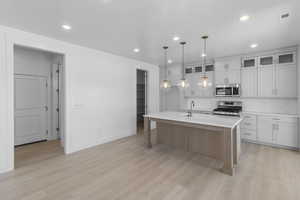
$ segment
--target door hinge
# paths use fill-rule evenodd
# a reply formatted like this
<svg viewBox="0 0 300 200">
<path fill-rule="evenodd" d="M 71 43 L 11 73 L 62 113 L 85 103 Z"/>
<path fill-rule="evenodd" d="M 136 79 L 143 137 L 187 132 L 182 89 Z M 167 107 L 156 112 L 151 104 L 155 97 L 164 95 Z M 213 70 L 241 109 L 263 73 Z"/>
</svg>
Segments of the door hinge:
<svg viewBox="0 0 300 200">
<path fill-rule="evenodd" d="M 48 86 L 48 82 L 46 82 L 46 89 Z"/>
<path fill-rule="evenodd" d="M 45 106 L 45 111 L 48 111 L 48 106 Z"/>
<path fill-rule="evenodd" d="M 59 112 L 59 108 L 56 108 L 56 111 Z"/>
<path fill-rule="evenodd" d="M 59 73 L 59 70 L 57 68 L 56 73 Z"/>
<path fill-rule="evenodd" d="M 59 93 L 59 89 L 56 89 L 56 92 Z"/>
<path fill-rule="evenodd" d="M 46 130 L 46 135 L 48 135 L 48 130 Z"/>
<path fill-rule="evenodd" d="M 59 126 L 58 128 L 57 126 L 56 131 L 59 132 L 60 130 Z"/>
</svg>

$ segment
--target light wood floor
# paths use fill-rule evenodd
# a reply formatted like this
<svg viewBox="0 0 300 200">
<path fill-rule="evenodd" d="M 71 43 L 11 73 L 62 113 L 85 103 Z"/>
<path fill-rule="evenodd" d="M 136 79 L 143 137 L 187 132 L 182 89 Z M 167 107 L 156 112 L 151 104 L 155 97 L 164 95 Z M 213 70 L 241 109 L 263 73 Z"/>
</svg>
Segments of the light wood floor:
<svg viewBox="0 0 300 200">
<path fill-rule="evenodd" d="M 300 153 L 292 151 L 279 149 L 252 144 L 243 144 L 243 152 L 240 164 L 237 170 L 236 176 L 232 177 L 222 173 L 216 169 L 221 165 L 217 161 L 195 154 L 179 151 L 160 145 L 156 145 L 150 150 L 145 147 L 143 137 L 139 135 L 126 138 L 69 155 L 58 154 L 50 157 L 40 155 L 40 159 L 30 159 L 23 163 L 13 172 L 0 175 L 0 200 L 18 199 L 51 200 L 94 200 L 105 199 L 103 200 L 117 199 L 121 200 L 132 199 L 140 200 L 147 199 L 158 199 L 171 200 L 184 199 L 193 200 L 197 199 L 212 200 L 300 200 Z M 30 146 L 31 150 L 23 148 L 16 152 L 18 159 L 26 158 L 26 152 L 37 150 L 39 144 Z M 55 144 L 50 144 L 55 149 Z"/>
<path fill-rule="evenodd" d="M 43 142 L 38 143 L 21 146 L 15 148 L 15 168 L 19 168 L 27 165 L 31 165 L 38 162 L 43 161 L 59 156 L 63 155 L 64 153 L 63 147 L 61 147 L 60 142 L 59 140 L 55 140 L 51 141 Z"/>
</svg>

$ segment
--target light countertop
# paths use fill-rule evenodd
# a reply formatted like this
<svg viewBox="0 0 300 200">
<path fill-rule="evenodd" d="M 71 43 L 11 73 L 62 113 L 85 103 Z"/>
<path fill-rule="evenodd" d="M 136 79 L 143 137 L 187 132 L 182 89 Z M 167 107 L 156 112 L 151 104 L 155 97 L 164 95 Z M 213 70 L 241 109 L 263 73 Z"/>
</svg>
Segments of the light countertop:
<svg viewBox="0 0 300 200">
<path fill-rule="evenodd" d="M 267 116 L 282 117 L 293 117 L 297 118 L 300 116 L 296 114 L 291 114 L 275 113 L 267 113 L 261 112 L 247 111 L 243 111 L 242 114 L 247 114 L 258 115 Z"/>
<path fill-rule="evenodd" d="M 157 113 L 151 113 L 144 116 L 144 117 L 148 117 L 158 119 L 174 121 L 181 122 L 196 124 L 202 125 L 206 125 L 220 127 L 229 128 L 233 128 L 237 125 L 242 121 L 242 118 L 237 117 L 221 116 L 217 115 L 205 114 L 193 113 L 193 115 L 191 118 L 187 117 L 187 113 L 185 112 L 159 112 Z"/>
</svg>

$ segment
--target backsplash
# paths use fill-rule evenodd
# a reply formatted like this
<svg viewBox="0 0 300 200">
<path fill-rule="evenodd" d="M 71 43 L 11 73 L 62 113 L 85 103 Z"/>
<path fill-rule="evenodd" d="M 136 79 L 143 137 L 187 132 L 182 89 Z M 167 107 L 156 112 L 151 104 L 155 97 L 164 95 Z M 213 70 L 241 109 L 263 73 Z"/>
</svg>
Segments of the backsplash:
<svg viewBox="0 0 300 200">
<path fill-rule="evenodd" d="M 243 103 L 243 111 L 254 112 L 270 113 L 291 114 L 297 114 L 297 100 L 295 99 L 254 99 L 232 98 L 202 98 L 204 99 L 196 98 L 194 99 L 192 98 L 188 99 L 187 98 L 183 106 L 182 104 L 181 110 L 182 109 L 188 109 L 192 100 L 195 102 L 195 109 L 198 110 L 207 110 L 212 111 L 215 107 L 216 109 L 217 101 L 225 100 L 232 101 L 242 101 Z"/>
</svg>

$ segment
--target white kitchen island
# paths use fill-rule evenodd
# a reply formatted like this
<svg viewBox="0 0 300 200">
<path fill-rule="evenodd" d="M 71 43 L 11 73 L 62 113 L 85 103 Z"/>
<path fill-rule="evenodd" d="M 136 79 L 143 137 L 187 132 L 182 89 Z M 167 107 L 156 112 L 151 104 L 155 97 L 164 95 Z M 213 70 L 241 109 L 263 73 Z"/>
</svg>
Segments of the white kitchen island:
<svg viewBox="0 0 300 200">
<path fill-rule="evenodd" d="M 159 143 L 165 143 L 169 144 L 174 143 L 179 146 L 188 151 L 197 152 L 224 162 L 224 164 L 221 171 L 230 175 L 234 175 L 235 171 L 235 166 L 237 165 L 240 152 L 240 146 L 239 125 L 242 119 L 238 117 L 233 117 L 204 114 L 198 114 L 194 113 L 192 117 L 188 117 L 187 113 L 177 112 L 161 112 L 144 115 L 144 124 L 145 134 L 147 134 L 148 147 L 152 148 L 150 125 L 151 121 L 155 121 L 156 125 Z"/>
</svg>

